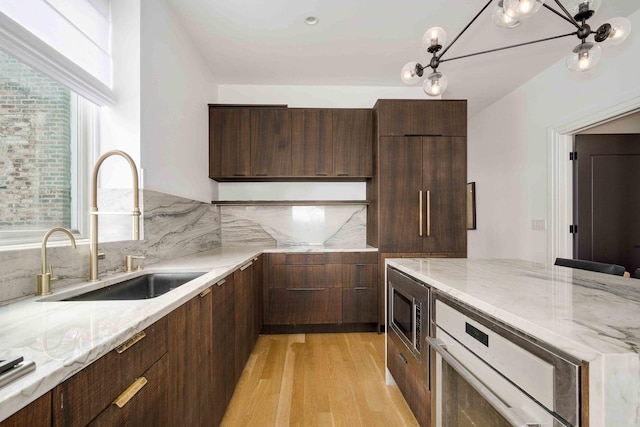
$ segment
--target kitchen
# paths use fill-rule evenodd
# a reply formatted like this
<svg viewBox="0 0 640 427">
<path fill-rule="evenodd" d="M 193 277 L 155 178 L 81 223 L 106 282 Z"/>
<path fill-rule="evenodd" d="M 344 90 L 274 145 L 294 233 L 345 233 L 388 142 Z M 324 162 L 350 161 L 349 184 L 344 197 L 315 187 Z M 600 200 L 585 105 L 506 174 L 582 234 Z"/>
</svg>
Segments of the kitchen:
<svg viewBox="0 0 640 427">
<path fill-rule="evenodd" d="M 145 211 L 157 221 L 157 226 L 146 226 L 145 238 L 149 248 L 133 243 L 125 247 L 117 243 L 103 245 L 108 258 L 100 261 L 107 271 L 116 272 L 126 254 L 145 254 L 148 265 L 161 260 L 209 249 L 198 237 L 210 233 L 212 242 L 217 239 L 215 227 L 222 221 L 221 239 L 224 243 L 224 224 L 232 224 L 237 216 L 217 217 L 209 202 L 238 189 L 224 183 L 218 185 L 207 178 L 208 128 L 207 104 L 285 104 L 291 107 L 330 108 L 372 108 L 378 98 L 425 98 L 420 88 L 399 87 L 294 85 L 286 82 L 269 85 L 227 84 L 218 82 L 200 56 L 194 43 L 170 4 L 144 2 L 123 12 L 126 28 L 132 28 L 121 51 L 113 53 L 125 57 L 121 70 L 114 64 L 114 86 L 120 101 L 103 119 L 114 136 L 103 150 L 120 149 L 129 152 L 144 171 Z M 578 81 L 564 69 L 564 63 L 553 64 L 524 84 L 481 111 L 469 111 L 467 179 L 478 184 L 478 229 L 468 233 L 468 258 L 517 258 L 548 265 L 556 256 L 567 255 L 564 223 L 569 224 L 568 213 L 562 210 L 562 170 L 553 169 L 553 162 L 564 158 L 563 136 L 596 122 L 620 115 L 637 108 L 638 83 L 634 71 L 637 60 L 632 54 L 639 46 L 635 31 L 625 45 L 607 55 L 597 72 Z M 2 282 L 3 299 L 12 299 L 34 291 L 34 278 L 40 269 L 39 249 L 2 254 L 0 261 L 5 278 Z M 70 259 L 72 272 L 60 271 L 70 284 L 85 277 L 86 257 L 68 247 L 49 251 L 54 268 L 61 270 Z M 184 243 L 190 236 L 173 234 L 168 238 L 162 235 L 163 219 L 172 213 L 203 228 L 191 227 L 195 249 Z M 346 200 L 362 200 L 362 187 L 340 189 Z M 532 230 L 531 221 L 546 218 L 547 230 Z M 15 262 L 26 259 L 30 266 L 15 276 Z M 113 174 L 122 176 L 122 187 L 129 187 L 129 171 L 124 169 Z M 475 11 L 463 8 L 464 12 L 456 31 Z M 638 17 L 636 12 L 629 17 L 637 29 Z M 326 200 L 335 198 L 336 191 L 330 189 Z M 421 23 L 416 30 L 416 40 L 424 29 Z M 362 232 L 362 219 L 354 224 Z M 496 174 L 496 163 L 501 164 L 500 174 Z M 105 167 L 102 174 L 119 166 Z M 180 196 L 177 202 L 170 195 Z"/>
</svg>

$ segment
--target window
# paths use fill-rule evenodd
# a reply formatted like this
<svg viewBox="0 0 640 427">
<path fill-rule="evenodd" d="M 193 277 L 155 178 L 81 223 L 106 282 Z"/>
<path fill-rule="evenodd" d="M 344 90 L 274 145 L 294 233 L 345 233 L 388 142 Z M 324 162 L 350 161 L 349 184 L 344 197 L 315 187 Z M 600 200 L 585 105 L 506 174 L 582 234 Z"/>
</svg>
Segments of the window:
<svg viewBox="0 0 640 427">
<path fill-rule="evenodd" d="M 87 167 L 88 152 L 86 148 L 92 146 L 93 122 L 97 107 L 57 82 L 7 54 L 0 52 L 0 245 L 39 242 L 44 232 L 53 227 L 65 227 L 83 235 L 86 206 L 84 191 L 88 180 Z"/>
</svg>

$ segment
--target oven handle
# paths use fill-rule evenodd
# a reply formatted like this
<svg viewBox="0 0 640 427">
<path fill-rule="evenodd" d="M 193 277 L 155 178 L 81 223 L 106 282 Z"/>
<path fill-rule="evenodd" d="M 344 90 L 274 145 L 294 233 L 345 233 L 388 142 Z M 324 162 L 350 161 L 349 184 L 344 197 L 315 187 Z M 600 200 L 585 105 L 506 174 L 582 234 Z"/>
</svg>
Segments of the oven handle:
<svg viewBox="0 0 640 427">
<path fill-rule="evenodd" d="M 459 362 L 446 350 L 446 344 L 441 340 L 435 338 L 427 337 L 426 340 L 431 347 L 465 380 L 498 412 L 509 422 L 514 426 L 527 427 L 539 427 L 540 423 L 527 423 L 518 415 L 514 409 L 509 407 L 498 397 Z"/>
</svg>

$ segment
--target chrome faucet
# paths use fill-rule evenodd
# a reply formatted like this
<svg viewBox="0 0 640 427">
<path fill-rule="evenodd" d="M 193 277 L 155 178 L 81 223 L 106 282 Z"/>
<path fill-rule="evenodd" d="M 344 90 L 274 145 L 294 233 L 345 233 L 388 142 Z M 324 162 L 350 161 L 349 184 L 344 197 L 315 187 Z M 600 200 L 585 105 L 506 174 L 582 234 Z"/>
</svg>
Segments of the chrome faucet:
<svg viewBox="0 0 640 427">
<path fill-rule="evenodd" d="M 59 227 L 55 227 L 46 232 L 42 240 L 41 256 L 42 264 L 42 273 L 37 275 L 37 289 L 36 296 L 42 296 L 51 294 L 51 290 L 50 285 L 52 281 L 56 280 L 53 276 L 52 266 L 49 266 L 49 272 L 47 272 L 47 263 L 46 246 L 48 238 L 55 232 L 59 231 L 65 233 L 69 238 L 74 249 L 76 249 L 76 242 L 74 236 L 67 229 Z"/>
<path fill-rule="evenodd" d="M 114 150 L 105 153 L 98 159 L 94 167 L 92 176 L 91 189 L 90 229 L 90 274 L 89 281 L 98 281 L 98 216 L 99 214 L 97 204 L 97 181 L 99 169 L 103 162 L 109 157 L 115 155 L 119 155 L 128 161 L 131 169 L 133 181 L 133 209 L 131 213 L 133 219 L 132 223 L 133 231 L 133 240 L 139 240 L 139 223 L 140 215 L 139 202 L 138 175 L 135 163 L 131 157 L 123 151 L 118 150 Z"/>
</svg>

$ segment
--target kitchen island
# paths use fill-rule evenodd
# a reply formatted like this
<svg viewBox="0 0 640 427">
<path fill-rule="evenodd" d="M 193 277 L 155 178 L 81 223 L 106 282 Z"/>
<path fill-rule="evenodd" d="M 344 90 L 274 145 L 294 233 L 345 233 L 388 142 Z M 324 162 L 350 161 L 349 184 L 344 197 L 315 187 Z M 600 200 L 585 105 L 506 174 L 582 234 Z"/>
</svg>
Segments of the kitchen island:
<svg viewBox="0 0 640 427">
<path fill-rule="evenodd" d="M 431 286 L 434 290 L 475 309 L 531 337 L 589 364 L 588 394 L 589 398 L 589 426 L 640 426 L 640 280 L 554 266 L 549 268 L 534 263 L 517 260 L 443 259 L 388 259 L 387 264 Z"/>
</svg>

